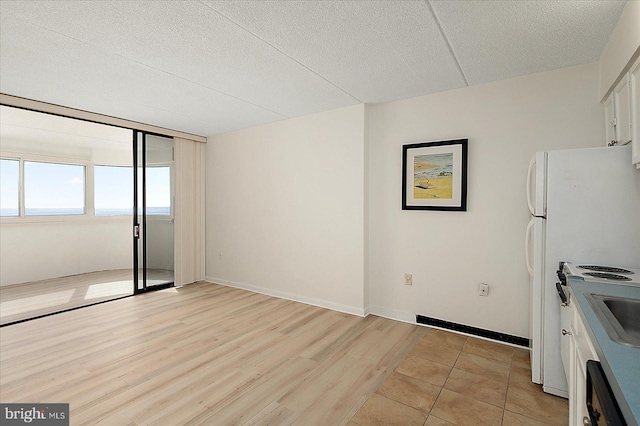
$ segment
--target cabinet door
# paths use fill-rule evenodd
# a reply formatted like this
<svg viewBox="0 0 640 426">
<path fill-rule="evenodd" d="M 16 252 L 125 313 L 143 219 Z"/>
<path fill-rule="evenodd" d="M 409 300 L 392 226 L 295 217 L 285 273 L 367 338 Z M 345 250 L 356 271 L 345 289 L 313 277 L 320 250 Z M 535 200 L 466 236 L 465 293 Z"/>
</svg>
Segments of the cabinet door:
<svg viewBox="0 0 640 426">
<path fill-rule="evenodd" d="M 615 118 L 614 103 L 613 101 L 614 95 L 612 91 L 607 98 L 604 103 L 605 113 L 605 133 L 606 135 L 605 146 L 608 146 L 612 141 L 616 141 L 615 122 Z"/>
<path fill-rule="evenodd" d="M 628 143 L 631 139 L 631 122 L 630 105 L 629 82 L 629 77 L 627 73 L 614 90 L 613 93 L 614 108 L 616 120 L 616 140 L 620 146 Z"/>
<path fill-rule="evenodd" d="M 569 356 L 569 377 L 568 382 L 569 404 L 569 426 L 577 425 L 577 406 L 578 400 L 576 392 L 577 378 L 577 373 L 578 357 L 577 346 L 573 335 L 574 331 L 572 324 L 575 308 L 573 305 L 569 305 L 570 315 L 570 323 Z"/>
<path fill-rule="evenodd" d="M 629 79 L 631 98 L 630 102 L 631 104 L 631 127 L 632 149 L 632 163 L 637 165 L 640 169 L 640 58 L 637 60 L 630 70 L 629 75 Z"/>
<path fill-rule="evenodd" d="M 560 309 L 560 319 L 561 327 L 560 346 L 561 358 L 564 368 L 568 384 L 570 381 L 570 340 L 571 342 L 570 322 L 572 314 L 571 304 L 567 305 L 563 304 Z"/>
<path fill-rule="evenodd" d="M 570 347 L 571 357 L 570 364 L 571 368 L 569 389 L 570 409 L 570 426 L 577 426 L 583 424 L 583 419 L 588 416 L 588 411 L 586 405 L 586 360 L 599 360 L 598 356 L 588 335 L 584 324 L 576 307 L 570 304 L 571 310 L 571 317 L 570 330 L 571 336 Z"/>
</svg>

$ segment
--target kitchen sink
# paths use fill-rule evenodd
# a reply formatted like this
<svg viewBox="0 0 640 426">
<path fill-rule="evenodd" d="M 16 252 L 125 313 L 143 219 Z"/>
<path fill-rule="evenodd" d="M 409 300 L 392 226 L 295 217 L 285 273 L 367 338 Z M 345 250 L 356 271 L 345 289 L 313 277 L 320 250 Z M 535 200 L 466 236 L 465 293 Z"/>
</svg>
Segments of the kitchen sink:
<svg viewBox="0 0 640 426">
<path fill-rule="evenodd" d="M 640 348 L 640 299 L 627 298 L 594 294 L 584 294 L 610 338 L 616 342 L 628 346 Z"/>
</svg>

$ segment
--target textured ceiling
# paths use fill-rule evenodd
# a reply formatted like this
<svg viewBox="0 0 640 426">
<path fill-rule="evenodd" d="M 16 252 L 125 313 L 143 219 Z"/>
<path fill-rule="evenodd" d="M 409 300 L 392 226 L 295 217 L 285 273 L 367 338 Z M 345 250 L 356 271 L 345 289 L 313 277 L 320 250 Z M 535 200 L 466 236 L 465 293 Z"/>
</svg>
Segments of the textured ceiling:
<svg viewBox="0 0 640 426">
<path fill-rule="evenodd" d="M 58 145 L 63 144 L 70 146 L 81 146 L 94 144 L 101 145 L 107 142 L 111 145 L 120 145 L 130 150 L 133 135 L 131 130 L 106 125 L 47 114 L 4 106 L 0 106 L 0 114 L 2 118 L 0 125 L 0 134 L 3 150 L 7 149 L 6 144 L 8 140 L 20 144 L 36 140 L 46 144 L 53 143 Z"/>
<path fill-rule="evenodd" d="M 598 61 L 624 6 L 624 1 L 551 0 L 537 1 L 291 1 L 25 1 L 1 0 L 0 5 L 0 89 L 2 93 L 62 105 L 205 136 L 355 104 L 396 100 L 554 69 Z"/>
</svg>

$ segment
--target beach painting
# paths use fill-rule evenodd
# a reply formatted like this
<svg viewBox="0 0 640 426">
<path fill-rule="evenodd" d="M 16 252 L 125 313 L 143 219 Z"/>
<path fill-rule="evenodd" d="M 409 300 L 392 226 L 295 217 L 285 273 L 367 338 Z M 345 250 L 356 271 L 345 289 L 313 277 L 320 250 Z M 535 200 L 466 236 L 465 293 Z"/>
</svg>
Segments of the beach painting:
<svg viewBox="0 0 640 426">
<path fill-rule="evenodd" d="M 467 171 L 467 139 L 416 143 L 403 146 L 403 159 L 402 206 L 403 210 L 433 210 L 466 211 Z"/>
<path fill-rule="evenodd" d="M 440 153 L 442 154 L 420 155 L 414 156 L 414 199 L 420 199 L 431 198 L 448 199 L 452 199 L 453 169 L 453 153 Z"/>
</svg>

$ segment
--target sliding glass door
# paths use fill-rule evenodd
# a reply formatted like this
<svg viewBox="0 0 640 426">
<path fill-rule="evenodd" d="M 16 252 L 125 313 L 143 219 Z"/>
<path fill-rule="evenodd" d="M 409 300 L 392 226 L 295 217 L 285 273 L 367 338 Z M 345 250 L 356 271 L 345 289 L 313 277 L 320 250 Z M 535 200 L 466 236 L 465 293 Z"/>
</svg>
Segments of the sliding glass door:
<svg viewBox="0 0 640 426">
<path fill-rule="evenodd" d="M 174 140 L 169 137 L 0 105 L 0 236 L 0 326 L 171 286 L 174 282 Z M 132 220 L 135 227 L 132 245 Z"/>
<path fill-rule="evenodd" d="M 121 128 L 1 105 L 0 113 L 0 326 L 130 296 L 134 291 L 131 231 L 133 212 L 133 130 Z"/>
<path fill-rule="evenodd" d="M 174 139 L 144 132 L 134 131 L 134 162 L 136 166 L 134 176 L 134 279 L 135 285 L 134 292 L 138 293 L 173 286 L 174 280 Z"/>
</svg>

